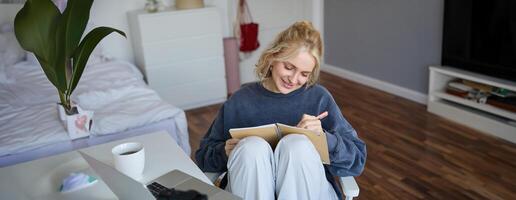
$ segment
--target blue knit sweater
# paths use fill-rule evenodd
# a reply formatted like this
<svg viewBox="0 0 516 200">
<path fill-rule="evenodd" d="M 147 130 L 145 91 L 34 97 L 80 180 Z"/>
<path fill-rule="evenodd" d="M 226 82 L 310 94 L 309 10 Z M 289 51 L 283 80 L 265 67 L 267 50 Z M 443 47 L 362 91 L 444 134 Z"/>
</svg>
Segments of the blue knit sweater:
<svg viewBox="0 0 516 200">
<path fill-rule="evenodd" d="M 227 100 L 220 109 L 216 118 L 201 142 L 200 146 L 195 155 L 197 163 L 204 172 L 222 172 L 227 171 L 227 158 L 224 148 L 226 140 L 230 139 L 229 129 L 264 125 L 274 123 L 279 123 L 296 126 L 304 114 L 316 116 L 323 112 L 328 110 L 328 116 L 321 120 L 322 126 L 327 136 L 331 164 L 326 167 L 328 180 L 335 186 L 332 176 L 358 176 L 363 170 L 366 158 L 366 144 L 358 138 L 356 132 L 343 116 L 333 98 L 326 88 L 318 84 L 307 88 L 303 87 L 287 94 L 275 93 L 264 88 L 260 82 L 245 85 Z"/>
</svg>

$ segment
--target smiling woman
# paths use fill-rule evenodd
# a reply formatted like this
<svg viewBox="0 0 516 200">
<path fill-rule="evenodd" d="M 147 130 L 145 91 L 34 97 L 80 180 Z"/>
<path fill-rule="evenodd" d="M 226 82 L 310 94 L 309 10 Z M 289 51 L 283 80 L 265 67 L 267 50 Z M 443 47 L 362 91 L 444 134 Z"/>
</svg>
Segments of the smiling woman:
<svg viewBox="0 0 516 200">
<path fill-rule="evenodd" d="M 273 69 L 284 68 L 286 62 L 290 71 L 292 67 L 297 69 L 301 68 L 304 75 L 309 75 L 309 78 L 300 85 L 302 85 L 306 82 L 308 86 L 314 85 L 318 80 L 320 68 L 320 61 L 322 54 L 322 43 L 319 32 L 315 30 L 311 23 L 306 21 L 296 23 L 278 35 L 270 46 L 261 55 L 257 64 L 256 74 L 262 83 L 269 84 L 271 80 Z M 276 83 L 281 83 L 279 82 L 273 81 Z"/>
<path fill-rule="evenodd" d="M 308 199 L 339 199 L 341 195 L 333 176 L 355 176 L 361 173 L 364 167 L 366 156 L 365 144 L 359 139 L 355 131 L 342 115 L 331 94 L 322 86 L 317 83 L 319 77 L 320 61 L 322 54 L 322 44 L 320 33 L 306 20 L 294 24 L 279 34 L 273 42 L 262 54 L 256 66 L 256 73 L 261 81 L 245 85 L 223 104 L 216 118 L 202 141 L 196 155 L 197 163 L 202 170 L 209 172 L 221 172 L 228 171 L 228 184 L 231 192 L 246 199 Z M 305 135 L 291 134 L 284 137 L 273 147 L 261 137 L 251 136 L 241 139 L 231 138 L 228 129 L 260 126 L 273 123 L 279 123 L 306 129 L 326 137 L 330 161 L 330 165 L 323 165 L 315 147 Z"/>
<path fill-rule="evenodd" d="M 314 59 L 307 51 L 300 51 L 295 57 L 289 58 L 285 61 L 274 61 L 270 67 L 270 77 L 263 81 L 264 87 L 273 92 L 287 94 L 299 88 L 305 84 L 309 79 L 311 74 L 314 69 L 315 64 Z"/>
</svg>

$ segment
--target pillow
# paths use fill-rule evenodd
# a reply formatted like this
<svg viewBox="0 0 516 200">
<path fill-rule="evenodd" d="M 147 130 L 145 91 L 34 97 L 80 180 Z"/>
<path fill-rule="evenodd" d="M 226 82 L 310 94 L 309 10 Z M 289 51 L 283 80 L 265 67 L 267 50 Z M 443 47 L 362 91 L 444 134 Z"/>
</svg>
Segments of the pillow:
<svg viewBox="0 0 516 200">
<path fill-rule="evenodd" d="M 7 70 L 6 68 L 11 66 L 23 60 L 24 58 L 24 51 L 19 45 L 13 32 L 7 32 L 3 33 L 0 33 L 0 83 L 9 83 L 15 81 L 7 75 Z"/>
<path fill-rule="evenodd" d="M 7 32 L 3 33 L 0 33 L 0 61 L 5 66 L 3 67 L 8 67 L 13 65 L 25 59 L 25 52 L 19 44 L 14 34 L 14 32 Z"/>
<path fill-rule="evenodd" d="M 102 56 L 94 55 L 95 51 L 95 49 L 90 56 L 88 60 L 87 65 L 93 65 L 105 62 L 106 60 L 104 56 Z M 39 62 L 36 57 L 34 53 L 26 51 L 26 61 L 34 65 L 39 65 Z"/>
<path fill-rule="evenodd" d="M 15 64 L 21 61 L 25 58 L 25 54 L 23 48 L 19 44 L 14 33 L 14 26 L 13 22 L 7 22 L 0 25 L 0 61 L 3 65 L 3 67 L 7 67 Z"/>
<path fill-rule="evenodd" d="M 34 53 L 30 52 L 27 51 L 26 54 L 26 61 L 32 64 L 39 64 L 39 62 L 36 57 Z"/>
<path fill-rule="evenodd" d="M 4 33 L 2 34 L 14 33 L 14 26 L 13 22 L 7 22 L 1 25 L 0 26 L 0 34 Z M 24 55 L 26 60 L 32 63 L 38 63 L 37 59 L 36 58 L 33 53 L 23 50 L 25 55 Z M 4 43 L 3 44 L 0 38 L 0 45 L 3 45 Z M 0 61 L 1 64 L 3 62 L 1 61 Z M 0 46 L 0 47 L 4 47 L 2 46 Z M 1 49 L 0 52 L 2 51 Z M 1 56 L 0 58 L 2 58 Z"/>
<path fill-rule="evenodd" d="M 7 73 L 5 69 L 5 65 L 4 65 L 1 60 L 0 63 L 0 83 L 7 83 L 11 82 L 11 81 L 7 75 L 6 73 Z"/>
<path fill-rule="evenodd" d="M 13 25 L 13 23 L 8 22 L 3 24 L 0 27 L 0 33 L 11 32 L 15 31 L 14 30 Z"/>
</svg>

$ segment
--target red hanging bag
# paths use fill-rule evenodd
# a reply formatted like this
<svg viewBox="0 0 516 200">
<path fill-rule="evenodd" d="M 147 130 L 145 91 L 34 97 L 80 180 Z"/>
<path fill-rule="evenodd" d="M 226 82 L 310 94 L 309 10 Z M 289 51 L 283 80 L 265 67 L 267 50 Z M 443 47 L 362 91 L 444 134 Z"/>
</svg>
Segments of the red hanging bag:
<svg viewBox="0 0 516 200">
<path fill-rule="evenodd" d="M 240 37 L 240 51 L 245 52 L 251 52 L 257 49 L 260 45 L 258 39 L 259 24 L 253 22 L 251 14 L 248 6 L 246 0 L 239 0 L 239 8 L 237 16 L 237 19 L 239 30 L 236 31 L 237 37 Z"/>
</svg>

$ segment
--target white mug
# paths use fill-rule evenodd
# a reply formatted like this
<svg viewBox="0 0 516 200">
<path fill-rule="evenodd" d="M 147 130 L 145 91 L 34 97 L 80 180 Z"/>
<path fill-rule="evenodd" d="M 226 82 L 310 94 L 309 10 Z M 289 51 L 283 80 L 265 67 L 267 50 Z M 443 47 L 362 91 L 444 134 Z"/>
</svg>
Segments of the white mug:
<svg viewBox="0 0 516 200">
<path fill-rule="evenodd" d="M 112 152 L 114 161 L 114 165 L 117 170 L 134 179 L 137 180 L 141 179 L 145 164 L 145 153 L 143 145 L 141 143 L 132 142 L 128 143 L 123 143 L 113 147 Z"/>
</svg>

